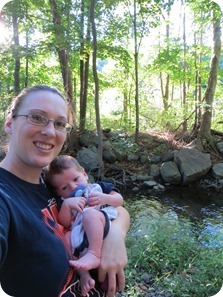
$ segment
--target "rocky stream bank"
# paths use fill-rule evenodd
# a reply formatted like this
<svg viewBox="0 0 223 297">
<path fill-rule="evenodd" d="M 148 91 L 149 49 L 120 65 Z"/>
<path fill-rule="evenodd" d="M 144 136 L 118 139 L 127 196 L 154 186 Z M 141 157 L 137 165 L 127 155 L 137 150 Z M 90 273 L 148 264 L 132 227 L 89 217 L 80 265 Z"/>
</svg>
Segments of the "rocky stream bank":
<svg viewBox="0 0 223 297">
<path fill-rule="evenodd" d="M 104 167 L 102 171 L 99 167 L 98 144 L 98 137 L 94 131 L 89 131 L 79 136 L 79 147 L 64 149 L 62 153 L 70 154 L 77 158 L 80 163 L 89 175 L 91 181 L 96 181 L 101 179 L 109 181 L 115 184 L 122 192 L 129 188 L 134 192 L 138 192 L 142 191 L 152 194 L 162 193 L 168 188 L 183 186 L 188 187 L 195 185 L 208 191 L 220 192 L 223 187 L 223 139 L 216 139 L 218 153 L 204 150 L 200 142 L 196 139 L 185 141 L 170 132 L 162 132 L 140 133 L 138 145 L 134 141 L 134 135 L 113 131 L 106 129 L 103 135 L 103 155 Z M 7 138 L 3 133 L 0 137 L 0 160 L 3 159 L 7 150 Z"/>
<path fill-rule="evenodd" d="M 217 139 L 218 154 L 211 152 L 204 151 L 199 140 L 194 139 L 188 143 L 178 139 L 176 141 L 176 136 L 170 133 L 145 133 L 140 135 L 140 139 L 138 145 L 134 141 L 134 136 L 118 132 L 106 131 L 103 136 L 103 150 L 104 172 L 102 175 L 99 169 L 98 142 L 97 135 L 93 132 L 87 132 L 79 137 L 80 146 L 78 150 L 75 149 L 71 152 L 94 180 L 101 179 L 105 179 L 117 184 L 122 189 L 130 188 L 135 191 L 145 190 L 152 193 L 157 192 L 163 192 L 168 186 L 187 186 L 193 184 L 203 188 L 206 187 L 208 190 L 219 191 L 223 188 L 223 140 Z"/>
</svg>

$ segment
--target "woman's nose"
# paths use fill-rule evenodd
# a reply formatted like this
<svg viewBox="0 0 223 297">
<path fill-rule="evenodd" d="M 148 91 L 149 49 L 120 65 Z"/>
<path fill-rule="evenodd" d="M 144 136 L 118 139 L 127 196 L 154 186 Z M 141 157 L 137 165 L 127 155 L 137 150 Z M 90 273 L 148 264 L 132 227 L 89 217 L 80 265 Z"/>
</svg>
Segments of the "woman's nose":
<svg viewBox="0 0 223 297">
<path fill-rule="evenodd" d="M 49 121 L 47 125 L 47 126 L 42 127 L 42 134 L 49 135 L 54 135 L 56 134 L 56 130 L 54 124 L 54 122 L 53 121 Z"/>
</svg>

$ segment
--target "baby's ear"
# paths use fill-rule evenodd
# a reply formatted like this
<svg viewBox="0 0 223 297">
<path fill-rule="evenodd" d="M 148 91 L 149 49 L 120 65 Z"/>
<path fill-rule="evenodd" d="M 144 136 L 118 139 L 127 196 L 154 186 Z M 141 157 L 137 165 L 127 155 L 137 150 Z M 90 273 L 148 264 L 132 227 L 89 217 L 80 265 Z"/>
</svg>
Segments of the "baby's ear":
<svg viewBox="0 0 223 297">
<path fill-rule="evenodd" d="M 84 169 L 84 172 L 83 173 L 87 180 L 88 180 L 89 176 L 88 178 L 88 175 Z"/>
</svg>

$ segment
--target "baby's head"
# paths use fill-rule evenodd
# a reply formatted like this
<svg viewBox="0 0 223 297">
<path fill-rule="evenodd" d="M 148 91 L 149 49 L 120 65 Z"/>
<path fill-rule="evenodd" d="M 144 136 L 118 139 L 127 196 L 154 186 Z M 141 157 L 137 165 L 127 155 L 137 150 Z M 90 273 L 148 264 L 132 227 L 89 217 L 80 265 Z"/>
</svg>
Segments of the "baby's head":
<svg viewBox="0 0 223 297">
<path fill-rule="evenodd" d="M 65 198 L 70 197 L 70 193 L 74 191 L 80 183 L 81 184 L 88 185 L 88 176 L 84 169 L 78 162 L 76 159 L 68 155 L 59 155 L 46 167 L 45 174 L 45 180 L 46 184 L 51 191 L 58 196 L 62 196 Z"/>
</svg>

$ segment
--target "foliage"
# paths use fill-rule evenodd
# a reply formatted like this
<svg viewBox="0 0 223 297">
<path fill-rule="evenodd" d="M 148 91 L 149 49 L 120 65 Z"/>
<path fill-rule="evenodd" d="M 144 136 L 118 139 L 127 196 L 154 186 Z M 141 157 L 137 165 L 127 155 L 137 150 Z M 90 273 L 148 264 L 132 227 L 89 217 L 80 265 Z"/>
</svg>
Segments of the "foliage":
<svg viewBox="0 0 223 297">
<path fill-rule="evenodd" d="M 202 103 L 197 101 L 197 91 L 201 83 L 201 97 L 205 95 L 211 54 L 211 26 L 213 21 L 211 12 L 214 8 L 215 15 L 219 16 L 218 6 L 212 1 L 205 0 L 199 1 L 185 1 L 188 9 L 186 23 L 189 29 L 185 41 L 181 30 L 182 22 L 181 12 L 184 2 L 177 0 L 168 1 L 164 0 L 148 1 L 136 1 L 137 25 L 136 31 L 138 40 L 137 49 L 138 53 L 139 99 L 139 127 L 141 131 L 151 129 L 164 130 L 168 128 L 175 129 L 180 127 L 184 117 L 188 117 L 188 126 L 191 130 L 195 121 L 195 108 L 203 108 Z M 14 51 L 17 50 L 20 63 L 19 75 L 20 79 L 20 89 L 26 86 L 42 83 L 55 85 L 62 90 L 63 86 L 61 71 L 61 62 L 58 56 L 58 50 L 64 50 L 68 59 L 69 68 L 72 74 L 74 96 L 73 101 L 78 116 L 80 108 L 80 62 L 85 61 L 87 53 L 92 55 L 92 36 L 87 40 L 87 28 L 90 1 L 70 1 L 55 0 L 61 20 L 61 24 L 54 25 L 50 2 L 41 0 L 31 1 L 17 0 L 9 2 L 5 5 L 1 14 L 1 23 L 7 31 L 5 35 L 0 37 L 0 103 L 4 110 L 13 96 L 15 67 Z M 101 120 L 103 125 L 127 131 L 133 131 L 136 126 L 135 119 L 136 115 L 135 92 L 135 70 L 134 66 L 135 52 L 133 36 L 133 7 L 134 1 L 97 1 L 95 8 L 95 19 L 97 30 L 98 73 L 99 79 Z M 213 107 L 212 127 L 217 129 L 222 127 L 218 123 L 222 118 L 221 95 L 223 90 L 222 77 L 222 59 L 221 57 L 218 82 Z M 95 126 L 95 116 L 93 74 L 90 59 L 86 119 L 86 128 Z M 161 73 L 164 80 L 168 78 L 169 90 L 167 107 L 165 107 L 160 78 Z M 16 14 L 18 18 L 18 31 L 19 47 L 14 45 L 13 18 Z M 108 89 L 113 93 L 112 100 L 108 107 L 111 113 L 103 113 L 105 99 Z M 186 83 L 186 103 L 182 103 L 183 84 Z M 165 34 L 169 25 L 169 36 Z M 79 50 L 84 42 L 83 51 Z M 200 81 L 196 81 L 198 73 Z M 81 21 L 83 16 L 83 27 Z M 4 117 L 4 112 L 0 115 Z"/>
<path fill-rule="evenodd" d="M 191 296 L 211 296 L 217 293 L 220 289 L 222 285 L 223 273 L 223 268 L 222 264 L 223 258 L 223 253 L 222 249 L 211 249 L 201 244 L 196 228 L 189 220 L 183 219 L 178 220 L 169 218 L 169 219 L 159 216 L 151 221 L 148 234 L 143 238 L 128 238 L 127 242 L 127 246 L 129 258 L 129 264 L 126 271 L 127 285 L 126 292 L 128 292 L 128 296 L 135 296 L 131 294 L 135 283 L 141 281 L 141 277 L 145 272 L 149 274 L 150 278 L 149 286 L 159 286 L 166 292 L 170 293 L 170 296 L 188 297 Z M 143 294 L 137 296 L 145 296 Z"/>
</svg>

